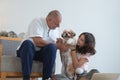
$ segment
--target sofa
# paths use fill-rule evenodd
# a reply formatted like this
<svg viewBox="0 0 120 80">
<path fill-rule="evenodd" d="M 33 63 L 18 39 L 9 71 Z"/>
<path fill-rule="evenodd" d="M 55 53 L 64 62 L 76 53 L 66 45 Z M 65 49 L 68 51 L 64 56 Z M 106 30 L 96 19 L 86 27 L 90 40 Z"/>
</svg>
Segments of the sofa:
<svg viewBox="0 0 120 80">
<path fill-rule="evenodd" d="M 21 62 L 19 57 L 16 57 L 16 50 L 22 39 L 23 38 L 17 38 L 5 37 L 1 37 L 0 35 L 0 74 L 1 80 L 6 80 L 7 76 L 8 78 L 21 77 L 22 77 L 22 71 Z M 32 80 L 36 80 L 36 78 L 42 77 L 42 73 L 43 65 L 41 62 L 37 61 L 33 61 L 32 71 L 31 78 Z M 55 65 L 53 69 L 53 75 L 55 71 Z"/>
<path fill-rule="evenodd" d="M 6 80 L 6 78 L 18 78 L 22 77 L 22 73 L 21 66 L 20 58 L 18 57 L 16 57 L 16 49 L 20 43 L 22 39 L 23 38 L 18 38 L 4 37 L 0 36 L 0 75 L 1 79 L 0 80 Z M 92 78 L 91 80 L 120 80 L 120 78 L 118 79 L 117 79 L 120 75 L 120 73 L 95 73 Z M 33 65 L 32 69 L 31 80 L 35 80 L 40 77 L 42 77 L 42 72 L 43 64 L 41 62 L 37 61 L 33 61 Z M 53 75 L 55 72 L 55 65 L 53 69 Z"/>
</svg>

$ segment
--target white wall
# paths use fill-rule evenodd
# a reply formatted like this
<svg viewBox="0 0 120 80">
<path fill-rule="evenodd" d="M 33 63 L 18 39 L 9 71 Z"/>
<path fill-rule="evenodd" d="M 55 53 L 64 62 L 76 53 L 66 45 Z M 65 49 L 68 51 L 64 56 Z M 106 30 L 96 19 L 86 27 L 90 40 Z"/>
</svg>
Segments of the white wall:
<svg viewBox="0 0 120 80">
<path fill-rule="evenodd" d="M 45 17 L 50 10 L 57 9 L 62 13 L 63 19 L 61 26 L 60 33 L 63 29 L 67 28 L 71 28 L 77 33 L 77 37 L 81 32 L 90 32 L 94 34 L 96 39 L 96 48 L 97 52 L 95 56 L 93 56 L 91 61 L 90 64 L 90 69 L 92 68 L 96 68 L 102 72 L 114 72 L 120 73 L 120 64 L 119 60 L 120 54 L 120 35 L 119 37 L 120 31 L 120 0 L 0 0 L 0 30 L 5 30 L 9 31 L 12 30 L 16 31 L 18 33 L 22 32 L 26 32 L 26 31 L 31 20 L 36 17 L 40 16 Z M 58 66 L 60 63 L 60 59 L 58 55 L 57 58 L 57 66 L 56 73 L 60 73 L 60 66 Z"/>
</svg>

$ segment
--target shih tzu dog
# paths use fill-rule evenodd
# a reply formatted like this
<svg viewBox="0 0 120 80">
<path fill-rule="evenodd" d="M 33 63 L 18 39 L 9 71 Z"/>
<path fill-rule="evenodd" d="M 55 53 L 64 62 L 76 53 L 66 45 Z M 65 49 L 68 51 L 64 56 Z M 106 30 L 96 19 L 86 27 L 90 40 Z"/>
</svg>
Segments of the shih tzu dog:
<svg viewBox="0 0 120 80">
<path fill-rule="evenodd" d="M 64 52 L 61 52 L 61 56 L 62 68 L 62 74 L 63 74 L 69 77 L 72 77 L 72 74 L 73 76 L 75 71 L 72 64 L 71 50 L 72 49 L 74 48 L 75 50 L 76 40 L 75 35 L 76 35 L 74 31 L 70 29 L 66 29 L 66 31 L 65 29 L 61 35 L 63 39 L 63 43 L 69 46 L 69 47 L 68 51 Z"/>
</svg>

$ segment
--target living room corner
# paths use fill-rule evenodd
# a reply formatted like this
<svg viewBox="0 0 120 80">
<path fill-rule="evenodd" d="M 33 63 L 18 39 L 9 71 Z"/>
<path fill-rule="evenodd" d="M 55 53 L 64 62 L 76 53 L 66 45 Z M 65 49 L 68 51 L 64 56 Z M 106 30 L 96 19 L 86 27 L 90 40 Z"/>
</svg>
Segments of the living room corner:
<svg viewBox="0 0 120 80">
<path fill-rule="evenodd" d="M 76 33 L 76 38 L 78 37 L 80 33 L 85 32 L 90 32 L 95 35 L 96 43 L 95 50 L 96 48 L 96 53 L 95 55 L 91 57 L 91 59 L 88 70 L 89 71 L 92 69 L 97 69 L 102 73 L 105 75 L 103 79 L 107 79 L 109 73 L 109 77 L 111 74 L 111 72 L 115 78 L 114 74 L 120 74 L 120 48 L 120 36 L 119 38 L 120 30 L 120 0 L 68 0 L 70 1 L 64 0 L 57 0 L 59 1 L 54 0 L 50 1 L 51 0 L 0 0 L 0 32 L 6 32 L 10 34 L 9 32 L 11 31 L 15 32 L 15 34 L 19 35 L 19 38 L 23 38 L 23 36 L 26 32 L 30 22 L 35 18 L 41 16 L 41 17 L 45 17 L 49 11 L 54 10 L 58 10 L 61 12 L 62 16 L 62 20 L 59 31 L 60 31 L 60 36 L 64 29 L 73 29 Z M 55 74 L 60 74 L 61 72 L 61 65 L 62 67 L 60 56 L 58 50 L 56 60 Z M 22 80 L 21 76 L 20 78 L 7 78 L 7 80 Z M 41 77 L 39 77 L 38 80 L 41 80 Z M 104 75 L 98 74 L 101 76 L 103 76 Z M 1 66 L 0 68 L 1 73 L 2 71 L 1 70 Z M 0 40 L 0 44 L 1 46 L 1 42 Z M 1 51 L 0 55 L 2 53 Z M 118 79 L 119 80 L 120 80 L 120 78 Z"/>
</svg>

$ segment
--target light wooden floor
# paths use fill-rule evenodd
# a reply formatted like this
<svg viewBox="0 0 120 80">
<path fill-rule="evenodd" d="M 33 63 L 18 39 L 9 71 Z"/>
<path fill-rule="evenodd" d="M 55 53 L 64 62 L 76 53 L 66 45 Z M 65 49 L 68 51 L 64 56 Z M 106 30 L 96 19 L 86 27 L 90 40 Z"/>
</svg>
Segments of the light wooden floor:
<svg viewBox="0 0 120 80">
<path fill-rule="evenodd" d="M 22 78 L 8 78 L 5 80 L 22 80 Z M 0 80 L 1 80 L 1 79 L 0 78 Z"/>
<path fill-rule="evenodd" d="M 24 80 L 21 78 L 8 78 L 5 80 Z M 42 80 L 40 77 L 38 80 Z M 0 79 L 1 80 L 1 77 Z M 36 78 L 36 80 L 37 80 L 37 79 Z"/>
</svg>

